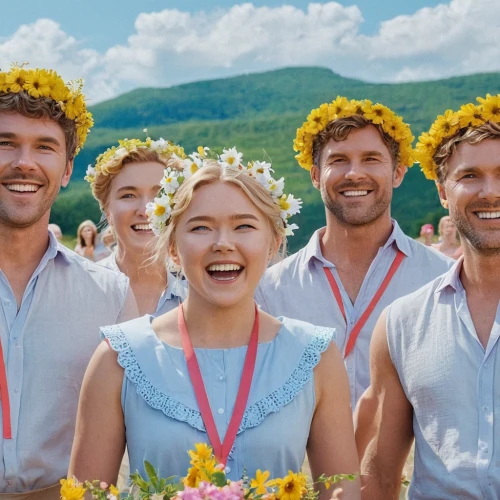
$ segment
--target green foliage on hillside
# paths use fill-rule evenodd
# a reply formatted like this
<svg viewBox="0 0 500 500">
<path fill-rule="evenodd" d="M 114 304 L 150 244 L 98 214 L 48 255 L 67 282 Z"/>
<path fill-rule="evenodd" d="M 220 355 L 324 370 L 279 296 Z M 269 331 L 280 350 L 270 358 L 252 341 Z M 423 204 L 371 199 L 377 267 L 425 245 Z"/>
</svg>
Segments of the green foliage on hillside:
<svg viewBox="0 0 500 500">
<path fill-rule="evenodd" d="M 235 146 L 244 153 L 247 159 L 271 159 L 278 174 L 286 176 L 287 190 L 304 199 L 304 210 L 296 219 L 301 228 L 290 241 L 291 250 L 295 250 L 304 244 L 315 229 L 324 224 L 324 209 L 318 193 L 311 186 L 308 172 L 300 168 L 294 159 L 292 143 L 296 130 L 302 123 L 311 109 L 342 94 L 350 98 L 366 98 L 386 104 L 404 117 L 411 125 L 416 136 L 430 125 L 437 115 L 448 108 L 456 108 L 462 103 L 472 101 L 479 95 L 499 92 L 500 73 L 475 75 L 430 82 L 391 84 L 375 84 L 344 78 L 326 69 L 318 68 L 292 68 L 213 81 L 193 83 L 165 89 L 138 89 L 114 99 L 91 107 L 96 123 L 84 149 L 76 159 L 72 186 L 61 194 L 53 210 L 52 219 L 63 227 L 63 231 L 75 231 L 79 222 L 85 218 L 99 219 L 98 206 L 91 198 L 88 186 L 83 187 L 74 181 L 83 179 L 86 167 L 95 160 L 96 156 L 121 138 L 145 137 L 142 129 L 147 126 L 149 134 L 152 138 L 164 137 L 182 145 L 189 152 L 204 144 L 215 150 Z M 417 236 L 419 226 L 425 222 L 437 222 L 442 213 L 433 183 L 425 180 L 416 165 L 408 173 L 402 186 L 394 192 L 393 214 L 407 233 Z"/>
</svg>

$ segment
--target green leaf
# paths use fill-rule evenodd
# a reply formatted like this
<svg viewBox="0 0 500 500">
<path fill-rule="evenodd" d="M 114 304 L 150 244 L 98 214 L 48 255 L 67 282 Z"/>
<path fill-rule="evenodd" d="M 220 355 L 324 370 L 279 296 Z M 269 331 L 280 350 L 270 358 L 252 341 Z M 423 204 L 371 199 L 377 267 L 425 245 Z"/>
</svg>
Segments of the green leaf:
<svg viewBox="0 0 500 500">
<path fill-rule="evenodd" d="M 137 471 L 134 473 L 129 475 L 130 478 L 132 483 L 133 484 L 137 486 L 141 489 L 141 491 L 145 492 L 149 491 L 149 486 L 147 482 L 142 478 L 141 474 Z"/>
<path fill-rule="evenodd" d="M 153 487 L 154 487 L 156 491 L 158 487 L 158 475 L 156 470 L 153 466 L 152 464 L 145 460 L 144 463 L 145 470 Z"/>
</svg>

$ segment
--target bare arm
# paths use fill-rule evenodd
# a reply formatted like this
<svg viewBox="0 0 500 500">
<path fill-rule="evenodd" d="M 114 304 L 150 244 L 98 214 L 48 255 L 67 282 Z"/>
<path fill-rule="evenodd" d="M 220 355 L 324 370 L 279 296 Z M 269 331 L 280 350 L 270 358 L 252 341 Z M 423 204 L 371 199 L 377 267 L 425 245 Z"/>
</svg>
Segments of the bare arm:
<svg viewBox="0 0 500 500">
<path fill-rule="evenodd" d="M 370 368 L 371 384 L 358 403 L 355 416 L 356 426 L 356 442 L 361 463 L 362 485 L 362 500 L 398 500 L 403 468 L 413 440 L 412 407 L 406 397 L 391 359 L 388 347 L 386 327 L 386 311 L 384 311 L 376 324 L 372 338 L 370 352 Z"/>
<path fill-rule="evenodd" d="M 119 469 L 125 447 L 125 430 L 123 414 L 121 406 L 121 389 L 124 375 L 123 370 L 118 364 L 117 355 L 106 342 L 102 342 L 97 349 L 91 360 L 84 377 L 79 403 L 75 435 L 69 468 L 68 477 L 75 477 L 80 481 L 97 479 L 112 484 L 116 484 Z"/>
<path fill-rule="evenodd" d="M 335 344 L 333 342 L 328 349 L 324 352 L 318 365 L 315 370 L 315 380 L 317 399 L 317 403 L 312 423 L 308 444 L 308 454 L 313 480 L 317 479 L 320 475 L 349 474 L 359 473 L 359 463 L 355 444 L 350 401 L 350 393 L 347 375 L 342 358 Z M 359 477 L 352 482 L 345 480 L 328 491 L 321 487 L 321 499 L 336 498 L 356 500 L 360 499 L 360 490 Z"/>
</svg>

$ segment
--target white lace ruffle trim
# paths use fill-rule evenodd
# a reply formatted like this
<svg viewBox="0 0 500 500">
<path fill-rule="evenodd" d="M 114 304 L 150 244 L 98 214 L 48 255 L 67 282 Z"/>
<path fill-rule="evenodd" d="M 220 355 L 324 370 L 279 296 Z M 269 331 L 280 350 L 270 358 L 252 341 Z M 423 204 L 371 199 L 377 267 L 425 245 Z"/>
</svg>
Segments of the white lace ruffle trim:
<svg viewBox="0 0 500 500">
<path fill-rule="evenodd" d="M 136 386 L 137 393 L 153 408 L 161 411 L 168 417 L 185 422 L 202 432 L 206 431 L 200 412 L 192 409 L 153 386 L 141 368 L 119 325 L 112 325 L 101 329 L 102 334 L 108 340 L 110 345 L 118 354 L 118 362 L 125 372 L 126 377 Z M 298 365 L 282 386 L 246 409 L 237 434 L 249 428 L 258 426 L 271 412 L 277 412 L 283 407 L 291 402 L 313 376 L 313 370 L 320 360 L 321 354 L 326 350 L 332 339 L 332 330 L 328 328 L 316 327 L 314 334 L 306 346 Z"/>
</svg>

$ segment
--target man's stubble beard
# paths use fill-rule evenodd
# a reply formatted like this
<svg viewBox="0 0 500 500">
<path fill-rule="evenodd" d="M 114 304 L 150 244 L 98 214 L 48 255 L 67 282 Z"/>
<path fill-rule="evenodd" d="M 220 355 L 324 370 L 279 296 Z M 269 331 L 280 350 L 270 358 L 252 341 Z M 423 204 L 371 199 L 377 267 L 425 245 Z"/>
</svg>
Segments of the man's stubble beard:
<svg viewBox="0 0 500 500">
<path fill-rule="evenodd" d="M 461 214 L 461 212 L 450 207 L 449 212 L 450 216 L 454 223 L 460 236 L 461 241 L 467 240 L 474 249 L 479 253 L 487 256 L 500 254 L 500 230 L 491 230 L 492 233 L 496 232 L 498 235 L 497 242 L 492 245 L 482 239 L 480 234 L 470 222 L 466 216 Z M 495 204 L 493 207 L 489 206 L 488 208 L 494 208 Z"/>
<path fill-rule="evenodd" d="M 358 226 L 368 225 L 374 222 L 386 214 L 390 206 L 392 199 L 392 190 L 385 190 L 367 210 L 363 215 L 350 215 L 348 210 L 340 203 L 333 201 L 323 183 L 321 186 L 321 194 L 322 200 L 327 210 L 340 222 L 345 225 Z M 376 196 L 379 189 L 378 185 L 372 193 Z"/>
</svg>

